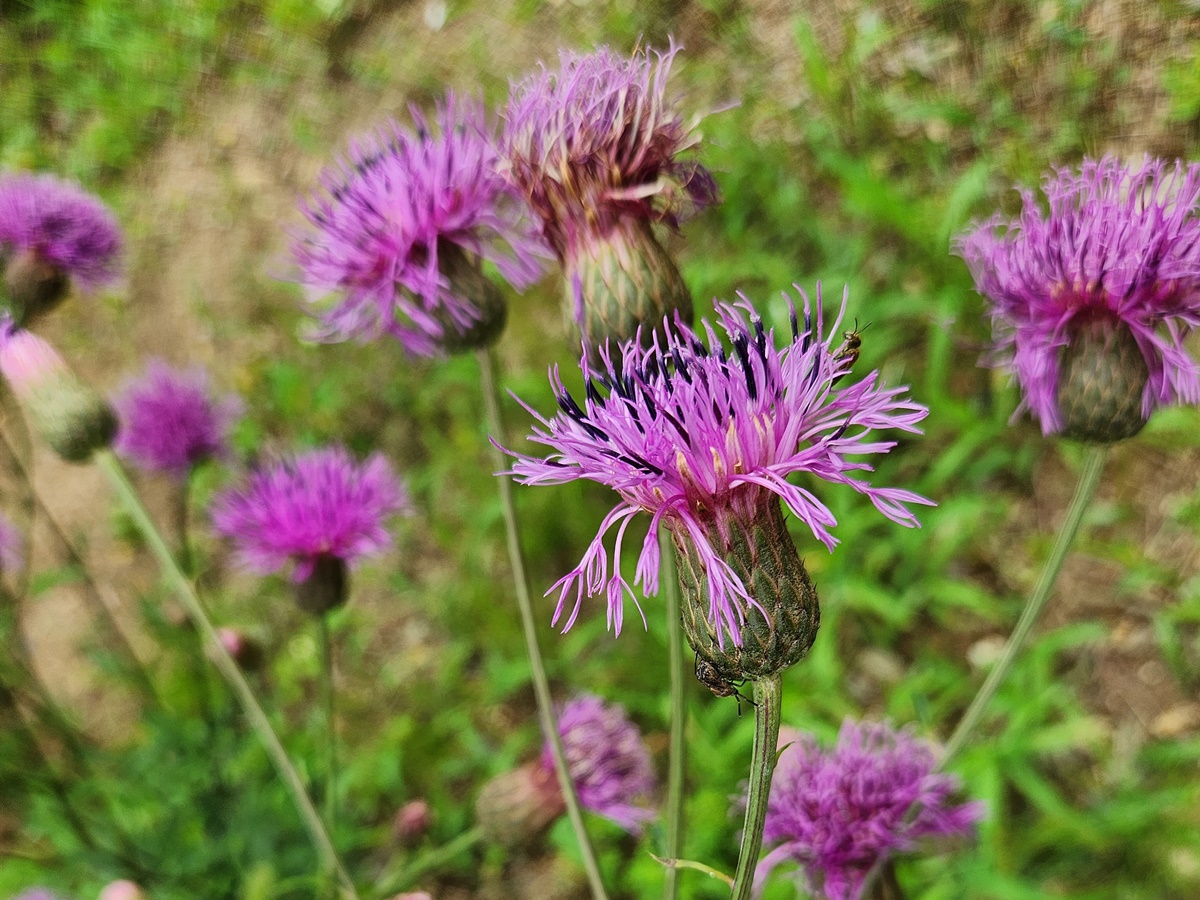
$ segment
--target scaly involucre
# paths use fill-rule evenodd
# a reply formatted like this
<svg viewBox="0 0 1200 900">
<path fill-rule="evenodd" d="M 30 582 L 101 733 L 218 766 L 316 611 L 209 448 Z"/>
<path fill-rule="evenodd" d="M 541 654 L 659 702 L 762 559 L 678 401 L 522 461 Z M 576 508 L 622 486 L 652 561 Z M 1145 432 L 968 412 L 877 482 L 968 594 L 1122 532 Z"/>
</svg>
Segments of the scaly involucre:
<svg viewBox="0 0 1200 900">
<path fill-rule="evenodd" d="M 647 801 L 656 790 L 656 781 L 649 752 L 636 725 L 630 721 L 620 704 L 608 704 L 594 696 L 581 696 L 565 704 L 559 715 L 559 728 L 570 770 L 581 804 L 590 811 L 612 821 L 630 833 L 641 835 L 645 823 L 657 817 L 655 810 L 636 801 Z M 542 767 L 553 776 L 555 762 L 548 742 L 543 748 Z"/>
<path fill-rule="evenodd" d="M 122 245 L 121 231 L 111 211 L 98 199 L 72 184 L 48 175 L 0 174 L 0 253 L 31 250 L 86 289 L 96 288 L 114 280 L 118 274 Z"/>
<path fill-rule="evenodd" d="M 1200 402 L 1200 369 L 1184 348 L 1184 339 L 1200 322 L 1200 167 L 1147 158 L 1136 169 L 1106 156 L 1098 161 L 1085 159 L 1079 172 L 1065 167 L 1046 176 L 1042 188 L 1049 207 L 1045 212 L 1031 190 L 1021 190 L 1022 210 L 1014 219 L 998 215 L 957 239 L 954 249 L 968 264 L 979 292 L 989 300 L 995 344 L 988 362 L 1011 367 L 1024 393 L 1022 408 L 1031 409 L 1047 435 L 1063 429 L 1057 396 L 1061 350 L 1070 342 L 1073 327 L 1100 318 L 1127 326 L 1143 355 L 1150 375 L 1141 400 L 1144 419 L 1162 404 Z"/>
<path fill-rule="evenodd" d="M 829 529 L 837 523 L 832 511 L 810 490 L 787 482 L 791 473 L 802 473 L 864 493 L 885 517 L 908 527 L 919 523 L 906 504 L 931 504 L 909 490 L 875 487 L 856 473 L 872 471 L 869 463 L 851 458 L 886 453 L 896 442 L 876 439 L 875 431 L 894 428 L 915 434 L 928 409 L 905 398 L 906 388 L 884 388 L 876 371 L 855 382 L 848 377 L 851 362 L 831 347 L 832 335 L 824 336 L 818 291 L 816 328 L 805 296 L 803 328 L 791 306 L 792 336 L 780 347 L 748 301 L 718 306 L 718 318 L 733 347 L 727 353 L 710 324 L 705 323 L 707 345 L 683 323 L 675 322 L 676 332 L 642 351 L 634 340 L 625 346 L 620 366 L 605 355 L 605 369 L 595 373 L 583 362 L 586 393 L 581 406 L 566 389 L 556 367 L 550 374 L 561 412 L 549 419 L 526 407 L 541 422 L 528 439 L 551 448 L 548 458 L 516 454 L 512 474 L 523 484 L 558 484 L 584 478 L 613 487 L 622 500 L 606 517 L 579 566 L 550 589 L 560 591 L 555 623 L 573 594 L 575 602 L 563 630 L 574 624 L 584 595 L 606 594 L 609 626 L 620 634 L 625 594 L 634 595 L 620 568 L 621 549 L 629 523 L 640 511 L 652 515 L 634 577 L 648 595 L 658 590 L 659 553 L 656 532 L 660 523 L 694 543 L 709 578 L 709 619 L 741 645 L 740 629 L 750 605 L 762 610 L 705 535 L 708 522 L 725 529 L 753 520 L 770 494 L 780 498 L 830 551 L 838 542 Z M 603 540 L 615 525 L 617 530 L 611 565 Z"/>
<path fill-rule="evenodd" d="M 228 431 L 242 410 L 242 403 L 234 396 L 214 398 L 206 371 L 200 369 L 178 370 L 157 359 L 149 361 L 144 374 L 129 382 L 115 403 L 120 424 L 115 446 L 118 452 L 145 470 L 166 472 L 177 477 L 183 477 L 190 468 L 208 459 L 222 457 L 228 452 Z"/>
<path fill-rule="evenodd" d="M 433 128 L 415 107 L 412 112 L 415 130 L 409 130 L 392 121 L 350 147 L 349 154 L 321 175 L 322 192 L 305 206 L 304 213 L 312 227 L 293 243 L 293 252 L 321 319 L 323 340 L 372 339 L 386 333 L 398 338 L 412 354 L 437 355 L 448 325 L 464 330 L 478 321 L 477 298 L 459 294 L 441 266 L 450 250 L 493 262 L 514 288 L 525 288 L 541 276 L 547 252 L 519 198 L 498 171 L 498 158 L 481 103 L 448 96 L 435 110 Z"/>
<path fill-rule="evenodd" d="M 604 233 L 622 218 L 629 217 L 677 225 L 680 208 L 687 203 L 702 207 L 716 201 L 716 185 L 708 171 L 695 162 L 678 158 L 700 142 L 693 126 L 686 125 L 665 91 L 670 68 L 678 49 L 673 43 L 665 53 L 645 49 L 626 58 L 604 46 L 585 56 L 562 50 L 557 71 L 540 64 L 539 70 L 513 85 L 505 116 L 502 148 L 512 179 L 543 223 L 543 234 L 562 260 L 580 237 L 590 232 Z"/>
<path fill-rule="evenodd" d="M 336 446 L 309 451 L 273 461 L 249 473 L 243 484 L 225 491 L 214 500 L 212 518 L 217 531 L 234 541 L 242 565 L 263 575 L 295 563 L 294 580 L 298 583 L 308 579 L 320 557 L 333 557 L 350 565 L 359 558 L 382 553 L 392 541 L 386 525 L 390 517 L 409 511 L 408 496 L 385 459 L 377 453 L 359 465 L 348 450 Z"/>
<path fill-rule="evenodd" d="M 20 530 L 4 515 L 0 513 L 0 573 L 16 572 L 24 565 L 24 539 Z"/>
<path fill-rule="evenodd" d="M 904 730 L 897 731 L 886 724 L 855 723 L 848 719 L 842 725 L 835 748 L 824 751 L 812 736 L 784 727 L 778 742 L 783 749 L 771 785 L 763 844 L 776 846 L 759 863 L 754 881 L 760 890 L 775 867 L 788 861 L 802 865 L 806 890 L 829 900 L 856 900 L 868 870 L 893 853 L 911 851 L 922 838 L 968 835 L 985 810 L 980 803 L 955 804 L 950 801 L 960 784 L 955 776 L 934 773 L 935 757 L 928 746 Z"/>
</svg>

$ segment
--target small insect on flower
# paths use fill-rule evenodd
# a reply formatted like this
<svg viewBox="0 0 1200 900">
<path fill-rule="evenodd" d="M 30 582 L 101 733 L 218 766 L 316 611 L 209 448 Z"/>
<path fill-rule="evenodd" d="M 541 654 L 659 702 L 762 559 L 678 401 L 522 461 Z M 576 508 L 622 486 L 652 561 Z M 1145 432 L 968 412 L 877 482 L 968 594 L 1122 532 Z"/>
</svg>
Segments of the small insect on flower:
<svg viewBox="0 0 1200 900">
<path fill-rule="evenodd" d="M 832 384 L 836 385 L 848 375 L 859 358 L 862 344 L 861 333 L 871 326 L 869 322 L 860 329 L 856 318 L 853 330 L 843 332 L 843 343 L 834 354 L 834 361 L 842 366 L 844 371 L 833 379 Z"/>
<path fill-rule="evenodd" d="M 738 715 L 741 716 L 741 705 L 743 701 L 755 707 L 753 700 L 744 696 L 740 691 L 741 683 L 736 685 L 720 675 L 716 668 L 709 662 L 697 656 L 695 663 L 695 677 L 702 685 L 710 690 L 715 696 L 723 698 L 730 697 L 736 697 L 738 701 Z"/>
</svg>

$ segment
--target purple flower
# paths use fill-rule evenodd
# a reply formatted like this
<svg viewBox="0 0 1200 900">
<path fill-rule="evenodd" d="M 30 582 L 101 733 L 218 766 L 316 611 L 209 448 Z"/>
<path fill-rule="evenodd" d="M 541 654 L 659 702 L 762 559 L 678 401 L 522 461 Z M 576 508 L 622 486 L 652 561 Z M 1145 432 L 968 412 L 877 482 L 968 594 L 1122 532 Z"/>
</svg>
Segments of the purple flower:
<svg viewBox="0 0 1200 900">
<path fill-rule="evenodd" d="M 1085 159 L 1079 171 L 1062 168 L 1044 178 L 1043 189 L 1049 208 L 1046 213 L 1029 190 L 1021 191 L 1022 211 L 1014 220 L 998 215 L 957 239 L 954 250 L 967 262 L 980 293 L 990 301 L 995 344 L 989 362 L 1011 367 L 1024 393 L 1021 409 L 1030 408 L 1046 434 L 1072 430 L 1063 410 L 1062 380 L 1072 347 L 1092 333 L 1130 335 L 1130 348 L 1140 375 L 1133 376 L 1134 413 L 1143 423 L 1159 405 L 1200 402 L 1200 369 L 1184 348 L 1185 337 L 1200 321 L 1200 166 L 1148 159 L 1135 169 L 1107 156 L 1099 161 Z M 1120 350 L 1111 340 L 1104 344 L 1106 351 Z"/>
<path fill-rule="evenodd" d="M 117 276 L 122 244 L 121 233 L 113 215 L 101 201 L 72 184 L 47 175 L 0 174 L 0 253 L 30 251 L 46 263 L 68 275 L 84 288 L 93 288 L 112 281 Z"/>
<path fill-rule="evenodd" d="M 594 813 L 612 821 L 627 831 L 640 835 L 644 824 L 657 816 L 654 810 L 634 801 L 648 799 L 657 788 L 649 752 L 636 725 L 629 720 L 623 707 L 618 704 L 606 704 L 596 696 L 581 696 L 565 704 L 559 715 L 559 727 L 569 768 L 582 806 Z M 543 748 L 541 763 L 543 771 L 553 776 L 555 767 L 549 742 Z"/>
<path fill-rule="evenodd" d="M 389 121 L 373 135 L 352 144 L 346 157 L 321 175 L 322 194 L 312 199 L 303 211 L 313 228 L 292 245 L 305 284 L 319 299 L 332 292 L 339 296 L 320 313 L 323 339 L 373 339 L 385 333 L 396 337 L 414 355 L 436 355 L 456 333 L 467 332 L 493 314 L 481 293 L 492 290 L 479 273 L 480 260 L 490 260 L 514 287 L 523 288 L 540 278 L 546 253 L 515 194 L 497 170 L 498 158 L 480 103 L 448 96 L 435 110 L 436 131 L 416 108 L 412 111 L 415 133 Z"/>
<path fill-rule="evenodd" d="M 787 728 L 781 729 L 779 745 L 783 747 L 771 786 L 763 843 L 778 845 L 759 862 L 754 883 L 759 890 L 776 866 L 790 860 L 803 866 L 806 889 L 830 900 L 856 900 L 867 871 L 892 853 L 911 851 L 922 838 L 968 835 L 985 810 L 980 803 L 953 804 L 949 801 L 960 785 L 956 776 L 934 773 L 935 757 L 929 747 L 906 731 L 898 731 L 885 724 L 855 723 L 848 719 L 842 725 L 835 749 L 824 751 L 812 736 Z M 905 821 L 915 803 L 915 817 Z"/>
<path fill-rule="evenodd" d="M 585 56 L 562 50 L 556 71 L 540 65 L 539 70 L 513 85 L 505 114 L 506 124 L 502 140 L 510 177 L 543 222 L 543 233 L 562 261 L 571 259 L 581 241 L 610 232 L 624 219 L 663 222 L 676 227 L 683 200 L 702 207 L 716 200 L 716 186 L 709 173 L 696 162 L 678 158 L 700 142 L 693 126 L 686 124 L 665 91 L 670 67 L 679 48 L 672 43 L 665 53 L 645 49 L 625 58 L 604 46 Z"/>
<path fill-rule="evenodd" d="M 831 349 L 831 337 L 823 337 L 819 292 L 817 323 L 814 330 L 806 296 L 802 329 L 792 306 L 792 336 L 779 348 L 748 301 L 718 307 L 719 321 L 732 344 L 732 354 L 723 348 L 711 325 L 706 324 L 707 346 L 685 325 L 644 351 L 626 344 L 620 366 L 606 354 L 604 371 L 593 372 L 584 361 L 586 393 L 582 406 L 568 393 L 556 368 L 550 378 L 562 411 L 549 420 L 530 410 L 540 423 L 529 439 L 552 448 L 548 459 L 517 454 L 512 473 L 524 484 L 557 484 L 583 478 L 616 489 L 621 501 L 606 517 L 580 565 L 550 589 L 560 589 L 556 623 L 572 593 L 576 601 L 564 628 L 574 624 L 583 596 L 606 593 L 609 625 L 619 634 L 623 616 L 623 595 L 633 593 L 620 568 L 621 550 L 630 521 L 641 511 L 652 515 L 634 577 L 648 595 L 657 593 L 659 560 L 656 527 L 663 523 L 681 546 L 691 547 L 705 573 L 704 598 L 716 644 L 742 646 L 741 628 L 751 607 L 773 620 L 727 560 L 732 534 L 750 534 L 781 499 L 831 551 L 837 542 L 829 529 L 837 523 L 831 511 L 810 489 L 788 483 L 787 476 L 798 471 L 864 493 L 887 518 L 909 527 L 919 524 L 906 505 L 931 502 L 907 490 L 875 487 L 857 475 L 871 466 L 852 457 L 886 453 L 896 442 L 877 439 L 875 431 L 892 427 L 913 433 L 929 410 L 904 398 L 905 388 L 884 388 L 876 372 L 850 384 L 850 357 Z M 611 568 L 603 537 L 616 526 Z"/>
<path fill-rule="evenodd" d="M 48 889 L 40 887 L 34 887 L 21 893 L 12 898 L 12 900 L 59 900 L 59 896 Z"/>
<path fill-rule="evenodd" d="M 177 477 L 183 477 L 189 469 L 208 459 L 225 455 L 227 451 L 228 430 L 241 412 L 241 402 L 235 397 L 213 398 L 207 375 L 202 369 L 177 370 L 156 359 L 148 363 L 145 373 L 128 384 L 116 402 L 120 426 L 115 446 L 118 451 L 146 470 L 167 472 Z"/>
<path fill-rule="evenodd" d="M 24 537 L 18 528 L 4 515 L 0 513 L 0 573 L 17 571 L 24 565 Z"/>
<path fill-rule="evenodd" d="M 266 575 L 294 562 L 294 581 L 300 583 L 308 580 L 322 560 L 336 560 L 348 566 L 361 557 L 379 554 L 391 543 L 385 523 L 392 516 L 408 511 L 407 495 L 385 459 L 376 453 L 359 466 L 346 448 L 330 446 L 274 461 L 250 473 L 242 485 L 225 491 L 214 500 L 212 518 L 217 531 L 234 540 L 241 563 L 249 569 Z"/>
</svg>

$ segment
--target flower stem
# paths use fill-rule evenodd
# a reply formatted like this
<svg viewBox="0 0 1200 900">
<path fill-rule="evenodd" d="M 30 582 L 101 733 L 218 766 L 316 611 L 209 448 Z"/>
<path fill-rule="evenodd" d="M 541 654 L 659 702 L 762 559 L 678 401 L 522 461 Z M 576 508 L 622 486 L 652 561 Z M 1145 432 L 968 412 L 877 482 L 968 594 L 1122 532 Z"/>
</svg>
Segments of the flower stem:
<svg viewBox="0 0 1200 900">
<path fill-rule="evenodd" d="M 742 840 L 732 895 L 733 900 L 747 900 L 751 897 L 755 869 L 759 859 L 771 782 L 777 758 L 777 746 L 781 717 L 782 675 L 776 674 L 754 682 L 755 723 L 748 796 Z"/>
<path fill-rule="evenodd" d="M 1097 488 L 1107 454 L 1107 446 L 1089 446 L 1077 485 L 1065 518 L 1042 574 L 1013 631 L 998 662 L 992 669 L 949 739 L 938 765 L 941 770 L 960 752 L 981 718 L 985 708 L 1004 680 L 1044 609 L 1055 584 L 1068 551 L 1076 536 L 1086 510 Z"/>
<path fill-rule="evenodd" d="M 667 618 L 670 713 L 670 738 L 668 768 L 668 786 L 666 806 L 666 858 L 674 859 L 681 858 L 683 839 L 683 797 L 685 766 L 684 724 L 686 714 L 684 692 L 684 657 L 680 616 L 679 585 L 675 562 L 673 541 L 665 528 L 661 528 L 658 536 L 661 560 L 660 579 Z M 678 869 L 669 865 L 666 869 L 664 899 L 669 900 L 676 898 Z"/>
<path fill-rule="evenodd" d="M 508 550 L 542 729 L 550 745 L 557 775 L 569 819 L 574 830 L 593 897 L 597 900 L 608 900 L 593 849 L 584 822 L 573 780 L 570 774 L 538 642 L 510 476 L 506 474 L 496 475 L 506 525 Z M 493 438 L 503 439 L 503 423 L 500 410 L 499 391 L 494 350 L 489 347 L 478 352 L 488 428 Z M 501 452 L 492 444 L 493 462 L 499 472 L 506 468 L 506 460 Z"/>
<path fill-rule="evenodd" d="M 109 450 L 95 453 L 94 460 L 107 477 L 161 567 L 166 578 L 179 597 L 192 620 L 207 641 L 213 663 L 236 694 L 247 717 L 289 791 L 316 850 L 326 866 L 334 871 L 341 884 L 344 896 L 358 900 L 358 894 L 328 835 L 299 775 L 250 686 L 220 640 L 197 595 L 191 582 L 179 566 L 170 548 L 153 522 L 120 464 Z"/>
<path fill-rule="evenodd" d="M 437 870 L 455 858 L 473 848 L 483 840 L 483 830 L 477 827 L 463 833 L 446 844 L 427 852 L 394 876 L 389 877 L 385 876 L 375 887 L 375 891 L 379 896 L 389 895 L 412 886 L 426 873 Z"/>
<path fill-rule="evenodd" d="M 336 724 L 333 668 L 334 664 L 333 649 L 328 621 L 328 613 L 317 616 L 321 647 L 321 688 L 327 744 L 327 776 L 324 798 L 324 810 L 326 827 L 332 835 L 336 831 L 338 764 L 335 728 Z"/>
</svg>

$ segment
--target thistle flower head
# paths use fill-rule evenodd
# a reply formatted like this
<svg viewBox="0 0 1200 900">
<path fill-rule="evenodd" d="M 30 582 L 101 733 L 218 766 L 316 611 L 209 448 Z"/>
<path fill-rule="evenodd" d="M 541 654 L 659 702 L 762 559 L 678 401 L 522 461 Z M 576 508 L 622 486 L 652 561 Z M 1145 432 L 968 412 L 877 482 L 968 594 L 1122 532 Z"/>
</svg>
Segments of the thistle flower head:
<svg viewBox="0 0 1200 900">
<path fill-rule="evenodd" d="M 377 453 L 359 465 L 347 449 L 335 446 L 308 451 L 273 461 L 249 473 L 242 484 L 225 491 L 214 500 L 212 518 L 217 531 L 234 540 L 240 561 L 246 568 L 264 574 L 279 570 L 292 563 L 295 583 L 305 583 L 329 561 L 347 567 L 360 558 L 381 553 L 391 541 L 386 525 L 390 517 L 408 511 L 408 497 L 385 459 Z"/>
<path fill-rule="evenodd" d="M 652 516 L 634 576 L 647 594 L 657 593 L 659 558 L 656 529 L 663 523 L 703 570 L 706 617 L 718 643 L 740 645 L 748 611 L 763 606 L 743 577 L 726 560 L 726 549 L 781 501 L 831 550 L 836 517 L 811 489 L 788 483 L 787 476 L 798 472 L 863 493 L 887 518 L 909 527 L 919 524 L 907 505 L 930 502 L 908 490 L 876 487 L 860 475 L 871 467 L 857 457 L 883 454 L 896 444 L 875 436 L 883 428 L 914 432 L 929 410 L 906 399 L 904 388 L 883 387 L 876 371 L 853 383 L 847 376 L 850 363 L 824 334 L 819 293 L 815 328 L 806 297 L 802 324 L 792 307 L 792 334 L 779 345 L 748 301 L 718 306 L 718 320 L 733 348 L 726 351 L 709 323 L 704 326 L 707 343 L 680 322 L 676 332 L 640 351 L 632 341 L 618 366 L 606 355 L 606 367 L 595 372 L 584 362 L 585 394 L 581 405 L 566 389 L 557 369 L 550 374 L 561 412 L 549 419 L 530 410 L 540 423 L 529 439 L 552 449 L 547 458 L 516 454 L 512 472 L 522 484 L 556 484 L 583 478 L 613 487 L 621 501 L 605 518 L 579 566 L 560 580 L 556 622 L 573 594 L 575 603 L 564 627 L 574 624 L 584 595 L 606 594 L 609 626 L 620 633 L 624 595 L 633 593 L 620 568 L 621 550 L 630 521 L 642 511 Z M 611 563 L 603 538 L 615 527 L 616 535 Z"/>
<path fill-rule="evenodd" d="M 116 402 L 120 427 L 115 444 L 117 451 L 145 470 L 166 472 L 181 478 L 192 467 L 208 459 L 223 457 L 228 451 L 228 430 L 241 412 L 241 402 L 233 396 L 214 398 L 207 374 L 202 369 L 178 370 L 155 358 L 149 362 L 144 373 L 128 383 Z"/>
<path fill-rule="evenodd" d="M 644 824 L 657 816 L 654 810 L 637 802 L 648 799 L 657 787 L 649 752 L 636 725 L 629 720 L 623 707 L 618 704 L 608 704 L 594 696 L 582 696 L 566 703 L 559 713 L 559 728 L 569 768 L 582 806 L 590 811 L 615 823 L 630 833 L 641 834 Z M 541 761 L 542 769 L 553 776 L 554 770 L 552 751 L 548 741 L 544 746 Z"/>
<path fill-rule="evenodd" d="M 959 786 L 957 777 L 934 773 L 935 757 L 928 746 L 905 731 L 885 725 L 844 721 L 835 748 L 824 751 L 812 736 L 785 727 L 780 734 L 781 753 L 772 782 L 764 831 L 764 845 L 777 845 L 758 863 L 755 884 L 760 889 L 775 867 L 789 860 L 801 865 L 807 890 L 829 900 L 853 900 L 858 897 L 865 876 L 875 863 L 896 852 L 908 852 L 923 838 L 967 835 L 985 812 L 979 803 L 953 804 L 950 799 Z"/>
<path fill-rule="evenodd" d="M 1049 174 L 1042 184 L 1048 210 L 1044 210 L 1030 190 L 1021 191 L 1022 211 L 1013 219 L 997 215 L 956 240 L 955 250 L 968 264 L 979 292 L 989 301 L 995 344 L 989 361 L 1011 368 L 1023 392 L 1022 409 L 1029 408 L 1046 434 L 1061 432 L 1090 439 L 1114 439 L 1135 433 L 1159 405 L 1200 402 L 1200 369 L 1184 348 L 1184 339 L 1200 320 L 1200 166 L 1147 159 L 1137 168 L 1108 157 L 1085 161 L 1078 171 L 1063 168 Z"/>
<path fill-rule="evenodd" d="M 113 215 L 101 201 L 74 185 L 48 175 L 0 174 L 0 257 L 29 251 L 85 288 L 95 288 L 116 278 L 122 246 L 121 233 Z"/>
<path fill-rule="evenodd" d="M 398 338 L 412 354 L 430 356 L 464 342 L 487 343 L 503 326 L 503 300 L 478 268 L 483 260 L 491 261 L 514 287 L 524 288 L 541 276 L 545 252 L 515 193 L 498 172 L 498 154 L 487 128 L 482 104 L 449 96 L 437 108 L 432 126 L 418 110 L 412 110 L 415 131 L 389 121 L 374 134 L 351 145 L 348 154 L 321 176 L 322 191 L 303 208 L 311 228 L 294 242 L 293 253 L 302 273 L 301 279 L 320 303 L 331 292 L 338 297 L 320 307 L 321 337 L 332 340 L 375 338 L 386 333 Z"/>
<path fill-rule="evenodd" d="M 4 515 L 0 513 L 0 573 L 14 572 L 20 570 L 24 563 L 24 538 L 19 529 Z"/>
<path fill-rule="evenodd" d="M 678 158 L 700 142 L 693 127 L 686 124 L 666 90 L 669 70 L 679 48 L 672 43 L 665 53 L 643 49 L 626 58 L 605 47 L 583 55 L 562 50 L 557 70 L 540 65 L 539 70 L 513 85 L 505 116 L 506 123 L 502 143 L 510 177 L 542 221 L 545 238 L 564 261 L 582 238 L 610 231 L 622 219 L 662 222 L 675 226 L 685 200 L 702 207 L 716 200 L 715 182 L 698 163 Z"/>
</svg>

